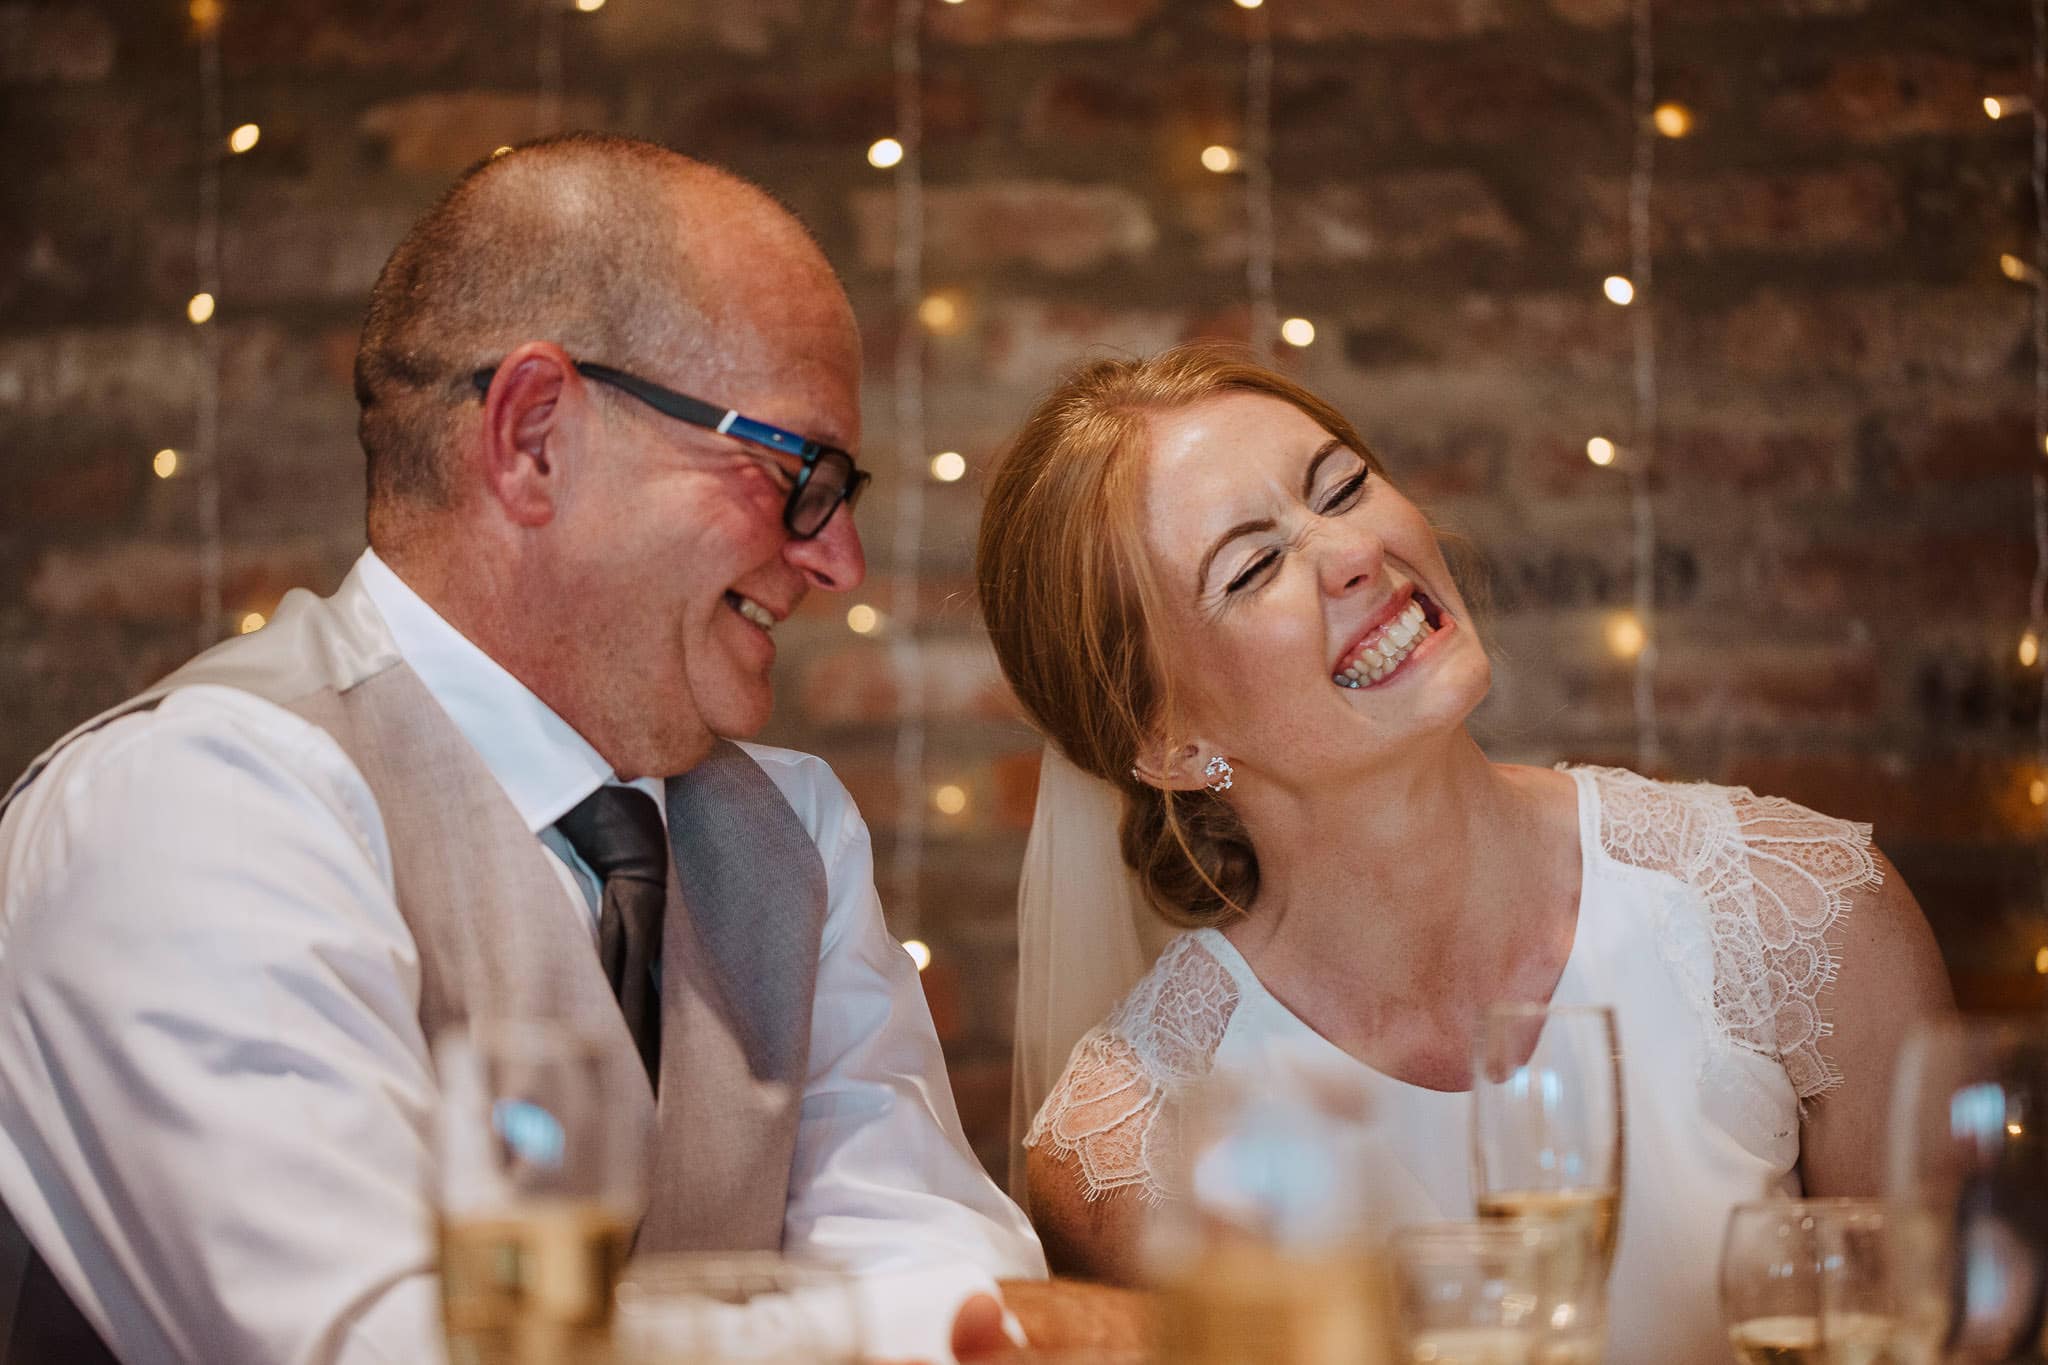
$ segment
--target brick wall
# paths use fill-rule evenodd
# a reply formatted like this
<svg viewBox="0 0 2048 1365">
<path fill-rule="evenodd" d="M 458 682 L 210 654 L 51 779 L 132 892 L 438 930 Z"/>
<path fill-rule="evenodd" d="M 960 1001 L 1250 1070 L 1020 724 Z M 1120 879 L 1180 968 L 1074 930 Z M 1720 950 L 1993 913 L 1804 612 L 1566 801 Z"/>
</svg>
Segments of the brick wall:
<svg viewBox="0 0 2048 1365">
<path fill-rule="evenodd" d="M 2027 128 L 1984 117 L 1982 96 L 2024 89 L 2028 18 L 2021 0 L 1660 0 L 1660 92 L 1692 106 L 1696 133 L 1659 146 L 1663 707 L 1673 774 L 1742 782 L 1867 820 L 1922 895 L 1965 995 L 2004 1006 L 2040 999 L 2032 958 L 2048 938 L 2036 894 L 2029 744 L 2039 680 L 2014 658 L 2033 558 L 2026 489 L 2032 439 L 2029 292 L 1999 274 L 1999 252 L 2031 252 Z M 1627 761 L 1632 748 L 1627 667 L 1602 649 L 1602 622 L 1629 597 L 1628 510 L 1620 478 L 1585 461 L 1584 438 L 1627 421 L 1627 315 L 1601 300 L 1600 277 L 1625 265 L 1628 44 L 1626 0 L 1270 0 L 1279 41 L 1275 109 L 1280 302 L 1320 331 L 1288 364 L 1352 413 L 1405 483 L 1486 562 L 1504 667 L 1483 727 L 1501 755 Z M 892 125 L 888 0 L 611 0 L 598 14 L 549 16 L 511 0 L 226 0 L 228 121 L 261 124 L 260 146 L 225 165 L 224 489 L 229 607 L 265 611 L 290 584 L 331 587 L 359 546 L 360 480 L 346 372 L 367 284 L 402 228 L 470 158 L 538 130 L 539 26 L 562 25 L 565 121 L 650 135 L 756 176 L 799 209 L 845 272 L 869 337 L 870 459 L 890 452 L 890 179 L 862 156 Z M 968 580 L 979 476 L 1032 395 L 1078 353 L 1244 333 L 1242 186 L 1199 168 L 1200 148 L 1238 139 L 1243 15 L 1224 0 L 934 0 L 927 57 L 929 280 L 955 294 L 965 325 L 930 342 L 929 447 L 966 453 L 969 478 L 929 488 L 919 624 L 929 632 L 930 780 L 965 787 L 965 811 L 932 818 L 922 931 L 938 952 L 927 981 L 971 1129 L 993 1160 L 1006 1100 L 1011 895 L 1035 778 L 1035 747 L 1010 708 L 977 627 Z M 191 652 L 197 631 L 196 486 L 150 474 L 154 451 L 191 442 L 197 346 L 181 310 L 193 284 L 197 70 L 176 0 L 0 0 L 0 92 L 15 158 L 0 207 L 0 763 L 10 773 L 63 727 L 147 682 Z M 860 798 L 887 852 L 896 700 L 877 639 L 847 630 L 844 601 L 818 598 L 784 630 L 778 740 L 828 755 Z M 888 597 L 891 487 L 866 504 L 878 605 Z"/>
</svg>

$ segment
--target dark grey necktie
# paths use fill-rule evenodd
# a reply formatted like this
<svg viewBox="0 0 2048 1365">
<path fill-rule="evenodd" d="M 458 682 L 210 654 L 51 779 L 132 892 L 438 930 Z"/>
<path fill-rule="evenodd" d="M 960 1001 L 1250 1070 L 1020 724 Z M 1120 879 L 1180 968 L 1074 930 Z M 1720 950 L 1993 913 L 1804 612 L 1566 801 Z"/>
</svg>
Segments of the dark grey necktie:
<svg viewBox="0 0 2048 1365">
<path fill-rule="evenodd" d="M 654 972 L 661 959 L 669 850 L 661 812 L 654 801 L 638 789 L 605 784 L 559 819 L 555 825 L 603 882 L 598 931 L 600 959 L 650 1078 L 658 1086 L 661 1025 L 660 1002 Z"/>
</svg>

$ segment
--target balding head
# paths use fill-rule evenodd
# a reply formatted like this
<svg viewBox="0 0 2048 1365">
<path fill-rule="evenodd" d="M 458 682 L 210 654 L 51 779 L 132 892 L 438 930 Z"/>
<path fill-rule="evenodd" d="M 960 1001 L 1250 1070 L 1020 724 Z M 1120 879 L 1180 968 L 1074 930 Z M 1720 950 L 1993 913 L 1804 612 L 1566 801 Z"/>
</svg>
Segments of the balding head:
<svg viewBox="0 0 2048 1365">
<path fill-rule="evenodd" d="M 746 376 L 795 363 L 857 364 L 858 346 L 851 313 L 833 270 L 798 220 L 757 186 L 651 143 L 611 136 L 571 135 L 525 145 L 473 167 L 415 227 L 388 260 L 374 288 L 355 367 L 361 438 L 367 460 L 371 542 L 380 545 L 421 514 L 449 507 L 461 499 L 456 460 L 471 373 L 495 365 L 523 341 L 552 340 L 572 356 L 654 376 L 713 398 Z"/>
</svg>

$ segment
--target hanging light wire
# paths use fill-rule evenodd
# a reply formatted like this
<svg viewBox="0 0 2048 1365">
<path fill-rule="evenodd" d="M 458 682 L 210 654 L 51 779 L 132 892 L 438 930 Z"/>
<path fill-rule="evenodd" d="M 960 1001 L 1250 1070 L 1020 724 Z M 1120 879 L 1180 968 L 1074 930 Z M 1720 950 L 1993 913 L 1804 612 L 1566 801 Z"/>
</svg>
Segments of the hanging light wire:
<svg viewBox="0 0 2048 1365">
<path fill-rule="evenodd" d="M 199 560 L 198 640 L 202 648 L 211 645 L 228 633 L 224 600 L 224 541 L 222 519 L 222 467 L 221 436 L 222 342 L 219 322 L 210 318 L 193 324 L 199 356 L 195 402 L 195 462 Z M 194 244 L 196 289 L 218 303 L 222 296 L 222 165 L 227 154 L 220 35 L 223 16 L 220 7 L 192 7 L 198 43 L 198 211 Z"/>
<path fill-rule="evenodd" d="M 570 12 L 569 0 L 543 0 L 536 68 L 536 136 L 544 136 L 559 131 L 562 123 L 564 100 L 564 33 Z"/>
<path fill-rule="evenodd" d="M 2033 515 L 2037 561 L 2029 598 L 2029 630 L 2037 643 L 2035 665 L 2041 668 L 2039 707 L 2036 720 L 2034 781 L 2048 780 L 2048 659 L 2040 658 L 2041 641 L 2048 640 L 2048 0 L 2033 0 L 2032 119 L 2033 138 L 2031 175 L 2036 221 L 2033 315 L 2034 391 L 2034 442 L 2031 450 Z M 2036 855 L 2044 918 L 2048 921 L 2048 832 L 2044 832 Z"/>
<path fill-rule="evenodd" d="M 1269 5 L 1261 5 L 1244 13 L 1249 33 L 1242 166 L 1244 174 L 1248 226 L 1246 266 L 1252 345 L 1259 360 L 1273 363 L 1279 319 L 1275 293 L 1275 240 L 1273 179 L 1271 161 L 1271 114 L 1274 59 Z"/>
<path fill-rule="evenodd" d="M 922 649 L 918 634 L 919 563 L 924 529 L 924 332 L 918 313 L 923 294 L 924 212 L 922 189 L 922 75 L 921 46 L 924 0 L 898 0 L 893 48 L 897 140 L 903 156 L 893 169 L 896 218 L 893 293 L 896 328 L 894 363 L 895 522 L 886 613 L 894 628 L 888 641 L 891 665 L 897 681 L 899 710 L 894 762 L 898 801 L 891 864 L 891 893 L 887 903 L 899 938 L 918 935 L 925 826 L 924 768 L 926 729 Z"/>
<path fill-rule="evenodd" d="M 1655 690 L 1658 636 L 1655 619 L 1657 538 L 1650 479 L 1656 453 L 1658 418 L 1652 204 L 1656 147 L 1653 0 L 1635 0 L 1632 27 L 1633 96 L 1632 103 L 1633 152 L 1629 187 L 1629 235 L 1631 279 L 1636 293 L 1630 313 L 1632 349 L 1633 434 L 1627 469 L 1633 528 L 1633 608 L 1643 642 L 1634 659 L 1633 704 L 1637 740 L 1636 767 L 1651 776 L 1662 763 Z"/>
</svg>

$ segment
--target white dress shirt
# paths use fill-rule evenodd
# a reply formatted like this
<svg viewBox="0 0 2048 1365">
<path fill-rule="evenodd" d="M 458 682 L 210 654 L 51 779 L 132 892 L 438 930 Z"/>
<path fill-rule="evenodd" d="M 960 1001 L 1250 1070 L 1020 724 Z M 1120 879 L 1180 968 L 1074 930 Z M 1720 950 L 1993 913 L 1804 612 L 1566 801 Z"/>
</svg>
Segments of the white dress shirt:
<svg viewBox="0 0 2048 1365">
<path fill-rule="evenodd" d="M 331 736 L 289 712 L 240 690 L 194 685 L 71 743 L 0 818 L 0 1194 L 63 1284 L 120 1356 L 132 1361 L 412 1364 L 441 1358 L 427 1183 L 434 1080 L 418 1016 L 419 954 L 396 903 L 386 834 L 369 788 Z M 813 1012 L 811 1056 L 786 1210 L 786 1249 L 838 1257 L 862 1270 L 870 1351 L 940 1360 L 959 1301 L 1001 1277 L 1043 1276 L 1043 1257 L 1026 1220 L 985 1175 L 966 1145 L 914 964 L 884 928 L 865 823 L 824 761 L 789 751 L 745 745 L 804 822 L 824 859 L 829 889 Z M 366 551 L 364 583 L 402 655 L 481 756 L 526 823 L 558 857 L 564 911 L 594 921 L 597 885 L 551 823 L 614 774 L 587 742 Z"/>
</svg>

